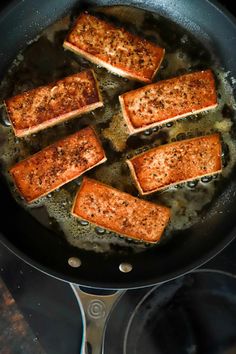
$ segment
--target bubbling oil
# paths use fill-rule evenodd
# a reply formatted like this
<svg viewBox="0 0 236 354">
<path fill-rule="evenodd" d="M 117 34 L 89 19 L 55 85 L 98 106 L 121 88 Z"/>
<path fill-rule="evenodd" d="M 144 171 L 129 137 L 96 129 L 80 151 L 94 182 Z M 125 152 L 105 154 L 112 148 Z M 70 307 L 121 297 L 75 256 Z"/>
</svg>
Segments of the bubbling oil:
<svg viewBox="0 0 236 354">
<path fill-rule="evenodd" d="M 0 88 L 0 99 L 4 99 L 24 91 L 88 68 L 95 69 L 105 106 L 78 118 L 21 139 L 15 137 L 2 109 L 0 132 L 0 148 L 2 169 L 16 201 L 44 225 L 58 232 L 58 237 L 65 237 L 70 244 L 80 248 L 97 252 L 140 252 L 150 245 L 124 238 L 109 231 L 92 225 L 85 221 L 73 217 L 70 212 L 75 194 L 81 182 L 81 178 L 71 182 L 30 205 L 26 204 L 16 191 L 7 171 L 10 166 L 59 139 L 89 124 L 94 126 L 101 139 L 108 158 L 106 163 L 88 172 L 89 176 L 138 197 L 138 192 L 132 182 L 125 160 L 152 147 L 171 142 L 214 132 L 219 132 L 222 138 L 224 154 L 223 158 L 224 168 L 221 176 L 204 177 L 199 180 L 182 184 L 143 198 L 170 207 L 172 218 L 163 238 L 171 237 L 173 230 L 182 230 L 190 227 L 199 221 L 202 209 L 212 201 L 218 185 L 229 175 L 236 161 L 236 148 L 234 120 L 236 106 L 227 76 L 216 64 L 210 54 L 200 42 L 180 27 L 161 16 L 142 10 L 125 6 L 113 6 L 90 9 L 100 16 L 107 17 L 116 24 L 122 23 L 129 30 L 155 42 L 166 49 L 166 54 L 160 70 L 155 80 L 164 79 L 191 71 L 206 68 L 212 68 L 216 75 L 219 105 L 216 109 L 173 122 L 129 137 L 120 109 L 118 95 L 141 86 L 139 83 L 116 76 L 107 71 L 68 51 L 63 50 L 62 43 L 77 13 L 73 13 L 58 21 L 46 29 L 17 56 L 2 82 Z"/>
</svg>

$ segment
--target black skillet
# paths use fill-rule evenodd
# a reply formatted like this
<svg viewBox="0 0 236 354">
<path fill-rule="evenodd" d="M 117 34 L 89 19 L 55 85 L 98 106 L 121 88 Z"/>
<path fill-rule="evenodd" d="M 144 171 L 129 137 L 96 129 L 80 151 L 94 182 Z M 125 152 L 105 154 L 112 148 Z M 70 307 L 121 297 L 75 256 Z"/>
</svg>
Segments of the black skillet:
<svg viewBox="0 0 236 354">
<path fill-rule="evenodd" d="M 151 248 L 139 254 L 117 255 L 97 254 L 73 248 L 42 226 L 13 200 L 3 177 L 1 177 L 0 191 L 1 199 L 1 240 L 18 255 L 29 263 L 45 272 L 67 281 L 93 287 L 106 288 L 130 288 L 146 286 L 171 279 L 199 266 L 215 255 L 229 242 L 233 239 L 236 230 L 235 215 L 236 208 L 235 183 L 235 170 L 230 178 L 226 180 L 216 199 L 207 211 L 201 223 L 183 232 L 161 247 L 157 248 Z M 205 42 L 205 44 L 217 53 L 220 65 L 234 77 L 236 73 L 236 63 L 234 57 L 236 45 L 236 25 L 233 18 L 223 10 L 211 2 L 205 1 L 163 1 L 154 2 L 130 3 L 159 13 L 179 23 Z M 48 25 L 68 12 L 72 6 L 79 5 L 78 1 L 42 1 L 38 3 L 26 0 L 13 2 L 2 14 L 0 18 L 1 39 L 0 44 L 0 75 L 3 76 L 7 68 L 22 47 Z M 68 266 L 67 259 L 72 256 L 78 256 L 82 263 L 81 267 L 74 269 Z M 125 274 L 119 271 L 120 262 L 129 262 L 132 266 L 132 272 Z M 97 2 L 98 5 L 115 4 L 117 2 Z"/>
<path fill-rule="evenodd" d="M 235 220 L 236 208 L 236 186 L 235 169 L 225 182 L 214 201 L 207 210 L 201 222 L 190 229 L 181 232 L 169 242 L 159 248 L 151 248 L 141 253 L 123 256 L 119 254 L 115 255 L 101 254 L 75 249 L 39 223 L 15 202 L 3 177 L 1 176 L 0 187 L 1 205 L 0 240 L 12 251 L 27 262 L 40 270 L 63 280 L 89 287 L 108 289 L 123 289 L 148 286 L 169 280 L 192 270 L 198 267 L 214 256 L 228 244 L 236 236 L 236 224 Z M 156 12 L 179 24 L 204 42 L 206 46 L 216 53 L 221 67 L 232 76 L 236 78 L 236 63 L 235 59 L 236 37 L 236 22 L 229 13 L 215 2 L 203 0 L 192 0 L 126 1 L 91 1 L 91 5 L 131 5 Z M 44 28 L 68 12 L 74 6 L 80 6 L 80 2 L 73 0 L 63 0 L 53 1 L 43 0 L 36 2 L 29 0 L 11 2 L 11 4 L 0 14 L 0 76 L 2 77 L 10 64 L 20 50 Z M 82 265 L 78 268 L 73 268 L 68 265 L 68 258 L 74 256 L 79 257 Z M 132 265 L 132 271 L 127 273 L 120 272 L 119 267 L 122 262 L 127 262 Z"/>
</svg>

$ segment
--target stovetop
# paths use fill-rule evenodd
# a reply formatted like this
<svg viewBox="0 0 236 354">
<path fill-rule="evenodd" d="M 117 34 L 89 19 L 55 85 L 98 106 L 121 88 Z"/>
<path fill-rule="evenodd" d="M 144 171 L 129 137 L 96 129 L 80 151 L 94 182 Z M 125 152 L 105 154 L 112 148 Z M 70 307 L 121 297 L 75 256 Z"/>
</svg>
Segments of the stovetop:
<svg viewBox="0 0 236 354">
<path fill-rule="evenodd" d="M 153 354 L 186 353 L 190 354 L 199 353 L 236 353 L 236 278 L 236 258 L 236 239 L 222 253 L 202 267 L 211 270 L 211 272 L 199 271 L 160 286 L 145 289 L 128 291 L 121 299 L 119 305 L 114 310 L 110 319 L 105 339 L 105 354 L 142 354 L 146 352 Z M 77 301 L 69 284 L 48 276 L 31 267 L 19 259 L 0 244 L 0 275 L 10 291 L 19 309 L 32 330 L 34 335 L 33 340 L 39 342 L 42 348 L 42 353 L 49 354 L 78 354 L 80 350 L 82 331 L 81 316 Z M 236 13 L 233 2 L 227 1 L 221 1 L 232 13 Z M 10 1 L 1 1 L 0 8 L 5 4 Z M 17 353 L 26 354 L 19 347 Z M 0 354 L 6 354 L 2 351 L 0 338 Z M 212 272 L 214 270 L 219 270 L 222 274 Z"/>
<path fill-rule="evenodd" d="M 69 284 L 63 282 L 46 275 L 33 268 L 18 258 L 0 244 L 0 275 L 13 296 L 19 309 L 32 329 L 36 339 L 44 349 L 46 354 L 78 354 L 81 340 L 81 320 L 80 311 L 77 302 Z M 19 354 L 26 354 L 20 351 Z"/>
<path fill-rule="evenodd" d="M 194 273 L 162 285 L 146 289 L 128 291 L 121 299 L 119 305 L 115 308 L 109 321 L 106 338 L 105 354 L 122 354 L 123 346 L 127 345 L 126 354 L 144 354 L 144 348 L 148 348 L 149 354 L 156 353 L 171 354 L 173 347 L 180 350 L 175 353 L 184 353 L 183 348 L 190 348 L 186 353 L 195 354 L 194 348 L 199 347 L 205 349 L 195 353 L 225 353 L 220 350 L 221 346 L 233 347 L 232 331 L 236 332 L 236 280 L 226 273 L 236 275 L 236 240 L 234 240 L 223 252 L 205 265 L 203 269 L 220 270 L 224 274 L 206 273 Z M 35 340 L 39 341 L 46 354 L 78 354 L 80 349 L 82 333 L 81 317 L 78 304 L 69 284 L 48 276 L 31 267 L 7 250 L 4 246 L 0 245 L 0 274 L 14 298 L 19 309 L 35 334 Z M 218 343 L 214 342 L 219 351 L 205 351 L 207 343 L 202 339 L 210 337 L 212 340 L 209 345 L 213 343 L 213 338 L 217 339 Z M 214 327 L 218 320 L 220 326 Z M 223 333 L 220 324 L 225 329 Z M 234 351 L 228 353 L 236 353 L 236 346 Z M 191 327 L 186 325 L 190 321 Z M 211 317 L 205 315 L 211 313 Z M 198 329 L 192 327 L 197 325 Z M 196 323 L 196 316 L 199 317 Z"/>
</svg>

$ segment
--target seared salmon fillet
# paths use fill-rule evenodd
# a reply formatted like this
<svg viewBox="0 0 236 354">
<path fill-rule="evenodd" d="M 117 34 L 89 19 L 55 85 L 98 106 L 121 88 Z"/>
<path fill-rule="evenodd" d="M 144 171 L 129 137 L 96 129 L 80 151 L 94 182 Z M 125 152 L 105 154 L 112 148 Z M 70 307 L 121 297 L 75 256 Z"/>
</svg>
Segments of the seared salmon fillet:
<svg viewBox="0 0 236 354">
<path fill-rule="evenodd" d="M 153 43 L 130 33 L 124 29 L 116 27 L 107 22 L 87 13 L 82 13 L 78 18 L 73 29 L 69 34 L 64 42 L 64 48 L 68 49 L 80 55 L 96 64 L 104 67 L 111 72 L 118 75 L 146 83 L 151 82 L 161 64 L 165 51 Z"/>
<path fill-rule="evenodd" d="M 101 98 L 95 76 L 92 70 L 88 70 L 64 78 L 58 81 L 31 90 L 10 98 L 5 101 L 5 106 L 15 134 L 16 136 L 21 137 L 25 136 L 67 120 L 71 118 L 95 109 L 95 108 L 103 106 L 102 98 Z"/>
<path fill-rule="evenodd" d="M 149 194 L 174 185 L 199 178 L 199 177 L 211 175 L 220 172 L 222 169 L 221 152 L 221 144 L 220 137 L 218 134 L 214 134 L 176 142 L 156 147 L 150 150 L 138 155 L 127 161 L 129 167 L 133 178 L 138 189 L 142 195 Z"/>
<path fill-rule="evenodd" d="M 217 107 L 217 95 L 215 87 L 215 83 L 213 74 L 211 70 L 204 71 L 196 72 L 157 82 L 126 93 L 119 97 L 123 115 L 129 130 L 130 134 L 134 134 L 174 120 Z"/>
<path fill-rule="evenodd" d="M 76 196 L 72 210 L 72 214 L 99 226 L 120 234 L 124 236 L 142 241 L 153 243 L 158 242 L 170 218 L 170 209 L 166 207 L 149 202 L 135 197 L 116 189 L 95 180 L 84 177 L 82 184 Z"/>
<path fill-rule="evenodd" d="M 87 127 L 47 147 L 35 154 L 18 163 L 10 169 L 9 173 L 10 173 L 18 190 L 25 200 L 30 203 L 56 189 L 81 175 L 92 168 L 106 161 L 106 157 L 100 142 L 93 128 Z"/>
</svg>

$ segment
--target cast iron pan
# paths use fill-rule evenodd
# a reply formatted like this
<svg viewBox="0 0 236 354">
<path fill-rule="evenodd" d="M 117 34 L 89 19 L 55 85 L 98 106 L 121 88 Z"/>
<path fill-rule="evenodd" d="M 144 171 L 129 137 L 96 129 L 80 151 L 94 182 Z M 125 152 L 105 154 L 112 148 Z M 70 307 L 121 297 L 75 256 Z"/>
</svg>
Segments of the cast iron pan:
<svg viewBox="0 0 236 354">
<path fill-rule="evenodd" d="M 98 254 L 74 248 L 40 224 L 15 202 L 3 177 L 0 182 L 1 218 L 0 223 L 1 241 L 16 254 L 30 264 L 51 275 L 67 281 L 90 287 L 94 287 L 112 289 L 142 287 L 169 280 L 198 267 L 222 250 L 236 236 L 236 179 L 234 170 L 229 178 L 225 179 L 224 183 L 213 203 L 208 208 L 204 219 L 197 225 L 174 236 L 171 241 L 158 248 L 151 248 L 142 253 L 124 255 L 118 254 Z M 216 53 L 219 60 L 219 65 L 236 77 L 236 23 L 229 13 L 223 9 L 214 2 L 194 0 L 124 1 L 98 1 L 91 2 L 91 5 L 111 5 L 122 4 L 131 5 L 156 12 L 178 23 L 201 40 Z M 53 1 L 43 0 L 36 2 L 29 0 L 12 2 L 0 15 L 0 74 L 2 78 L 10 64 L 20 50 L 44 28 L 65 14 L 74 6 L 81 6 L 77 0 L 63 0 Z M 68 259 L 72 256 L 78 256 L 82 262 L 81 267 L 75 269 L 68 266 Z M 127 262 L 133 265 L 133 270 L 128 273 L 120 273 L 119 268 L 120 262 Z"/>
</svg>

